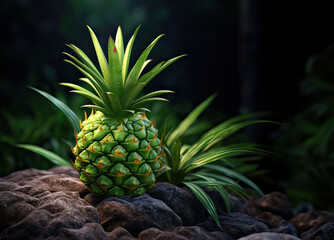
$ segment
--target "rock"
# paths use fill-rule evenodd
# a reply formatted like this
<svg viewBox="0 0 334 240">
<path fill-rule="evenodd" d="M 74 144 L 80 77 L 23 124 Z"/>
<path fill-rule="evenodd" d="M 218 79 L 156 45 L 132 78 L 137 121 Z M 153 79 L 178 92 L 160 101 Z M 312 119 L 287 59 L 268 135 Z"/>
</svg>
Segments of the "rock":
<svg viewBox="0 0 334 240">
<path fill-rule="evenodd" d="M 31 197 L 20 192 L 10 191 L 2 191 L 0 194 L 0 214 L 1 218 L 0 225 L 0 232 L 3 232 L 7 228 L 17 223 L 26 217 L 34 210 L 37 203 L 37 199 Z"/>
<path fill-rule="evenodd" d="M 151 228 L 143 231 L 139 234 L 138 239 L 139 240 L 156 240 L 160 239 L 169 240 L 231 240 L 233 239 L 226 234 L 227 233 L 217 231 L 215 232 L 209 232 L 200 227 L 192 226 L 186 226 L 184 227 L 179 227 L 175 228 L 172 232 L 164 232 L 156 228 Z"/>
<path fill-rule="evenodd" d="M 297 231 L 295 227 L 289 222 L 285 220 L 281 217 L 270 212 L 265 212 L 256 216 L 256 218 L 264 220 L 268 222 L 267 225 L 269 226 L 270 230 L 270 232 L 281 233 L 289 234 L 295 236 L 297 236 Z"/>
<path fill-rule="evenodd" d="M 287 218 L 293 214 L 289 203 L 284 195 L 279 193 L 268 194 L 259 199 L 253 199 L 246 203 L 237 197 L 231 196 L 231 213 L 227 214 L 224 202 L 217 193 L 206 190 L 216 205 L 222 229 L 221 230 L 207 213 L 194 195 L 186 188 L 180 188 L 167 183 L 160 183 L 152 191 L 137 197 L 125 196 L 121 198 L 97 196 L 91 194 L 79 180 L 76 170 L 68 167 L 57 167 L 47 171 L 31 169 L 15 172 L 5 177 L 0 179 L 0 239 L 34 239 L 65 239 L 84 240 L 88 239 L 107 240 L 136 240 L 162 239 L 191 240 L 218 240 L 243 239 L 296 239 L 297 229 L 304 239 L 310 240 L 332 239 L 334 232 L 334 213 L 322 211 L 312 211 L 299 214 L 287 222 Z"/>
<path fill-rule="evenodd" d="M 149 191 L 148 195 L 155 199 L 159 199 L 165 203 L 169 207 L 182 219 L 183 225 L 190 226 L 205 220 L 205 211 L 201 204 L 193 194 L 186 190 L 173 185 L 168 183 L 158 183 L 153 190 Z"/>
<path fill-rule="evenodd" d="M 178 236 L 178 235 L 172 232 L 165 232 L 156 228 L 150 228 L 141 232 L 138 237 L 138 240 L 177 240 L 188 240 L 188 239 L 182 236 Z"/>
<path fill-rule="evenodd" d="M 84 200 L 91 204 L 91 205 L 95 207 L 98 204 L 102 201 L 106 199 L 106 196 L 99 196 L 92 193 L 87 194 L 84 198 Z"/>
<path fill-rule="evenodd" d="M 265 223 L 250 216 L 242 213 L 233 212 L 233 213 L 223 215 L 219 216 L 219 220 L 221 224 L 223 229 L 227 234 L 233 238 L 238 238 L 249 235 L 253 233 L 265 232 L 269 232 L 269 227 Z M 208 231 L 212 232 L 213 231 L 218 231 L 220 230 L 217 225 L 213 222 L 211 218 L 206 221 L 196 225 L 204 228 Z"/>
<path fill-rule="evenodd" d="M 107 232 L 107 234 L 109 238 L 109 240 L 136 240 L 127 230 L 121 227 L 119 227 L 117 228 L 111 232 Z"/>
<path fill-rule="evenodd" d="M 197 226 L 187 226 L 183 227 L 178 227 L 173 230 L 174 234 L 180 235 L 190 240 L 232 240 L 232 238 L 224 232 L 223 231 L 219 231 L 209 232 L 202 228 Z"/>
<path fill-rule="evenodd" d="M 182 225 L 182 219 L 174 213 L 165 203 L 160 200 L 153 198 L 146 194 L 140 195 L 142 196 L 134 197 L 126 196 L 121 198 L 111 197 L 106 199 L 99 203 L 96 207 L 100 217 L 100 222 L 106 231 L 112 231 L 118 227 L 123 227 L 132 234 L 136 236 L 142 231 L 148 228 L 153 227 L 163 230 L 168 230 Z"/>
<path fill-rule="evenodd" d="M 287 197 L 283 194 L 279 192 L 275 192 L 265 195 L 259 199 L 251 199 L 248 203 L 250 211 L 250 215 L 255 216 L 260 214 L 263 212 L 270 212 L 276 215 L 280 216 L 284 219 L 287 220 L 291 219 L 294 215 L 293 216 L 293 211 Z"/>
<path fill-rule="evenodd" d="M 264 232 L 260 233 L 256 233 L 249 235 L 245 237 L 240 238 L 237 240 L 300 240 L 300 238 L 287 234 L 279 233 Z"/>
<path fill-rule="evenodd" d="M 311 229 L 311 228 L 321 226 L 329 222 L 334 222 L 334 214 L 333 212 L 321 211 L 308 211 L 310 212 L 301 213 L 296 216 L 290 220 L 290 224 L 291 222 L 297 229 L 299 234 L 301 234 Z"/>
<path fill-rule="evenodd" d="M 329 222 L 324 225 L 320 227 L 315 227 L 311 229 L 306 232 L 304 232 L 301 236 L 303 240 L 323 240 L 334 239 L 334 222 Z"/>
<path fill-rule="evenodd" d="M 12 183 L 16 186 L 15 191 L 20 191 L 31 196 L 33 196 L 46 191 L 70 191 L 79 192 L 80 196 L 83 196 L 89 193 L 85 185 L 81 183 L 78 177 L 78 174 L 76 170 L 68 167 L 56 167 L 46 171 L 33 169 L 29 169 L 15 172 L 11 174 L 6 177 L 2 178 L 0 182 Z M 4 191 L 1 188 L 0 191 Z"/>
<path fill-rule="evenodd" d="M 123 240 L 133 240 L 136 238 L 112 238 L 108 237 L 108 236 L 100 224 L 96 223 L 86 223 L 82 228 L 74 229 L 64 228 L 60 228 L 60 230 L 57 236 L 58 237 L 52 238 L 54 237 L 49 237 L 48 240 L 51 239 L 56 239 L 63 240 L 61 239 L 81 240 L 93 240 L 91 239 L 98 240 L 108 240 L 112 239 Z"/>
<path fill-rule="evenodd" d="M 71 236 L 71 239 L 88 239 L 93 236 L 97 239 L 107 239 L 107 235 L 104 232 L 103 228 L 98 224 L 99 218 L 97 210 L 81 198 L 79 193 L 86 191 L 85 186 L 75 177 L 70 176 L 75 174 L 75 169 L 60 167 L 46 171 L 42 171 L 34 169 L 30 169 L 13 173 L 6 177 L 0 179 L 0 209 L 1 221 L 0 223 L 1 239 L 38 239 L 45 238 L 64 239 L 64 236 Z M 90 232 L 91 235 L 83 237 L 81 232 Z"/>
<path fill-rule="evenodd" d="M 239 212 L 243 213 L 248 214 L 249 212 L 248 206 L 246 200 L 236 196 L 230 194 L 229 196 L 230 202 L 230 212 Z M 220 215 L 226 213 L 227 211 L 225 203 L 223 199 L 218 192 L 211 190 L 206 190 L 205 192 L 207 193 L 212 200 L 216 207 L 218 215 Z"/>
</svg>

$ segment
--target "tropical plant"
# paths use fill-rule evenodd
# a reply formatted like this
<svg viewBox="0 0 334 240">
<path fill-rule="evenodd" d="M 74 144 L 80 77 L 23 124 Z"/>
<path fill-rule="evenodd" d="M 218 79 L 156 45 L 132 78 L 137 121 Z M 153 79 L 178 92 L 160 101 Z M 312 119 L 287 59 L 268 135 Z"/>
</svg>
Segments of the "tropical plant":
<svg viewBox="0 0 334 240">
<path fill-rule="evenodd" d="M 88 28 L 96 53 L 100 68 L 100 72 L 83 51 L 71 43 L 67 46 L 76 54 L 77 58 L 68 53 L 64 53 L 69 59 L 65 60 L 79 70 L 85 77 L 80 79 L 91 87 L 93 91 L 72 83 L 62 83 L 62 85 L 75 89 L 71 91 L 89 99 L 93 103 L 82 107 L 93 109 L 89 117 L 85 114 L 85 119 L 75 131 L 76 143 L 72 150 L 76 158 L 73 164 L 78 171 L 82 182 L 86 185 L 88 189 L 96 194 L 104 194 L 113 196 L 134 195 L 140 195 L 154 186 L 157 177 L 162 167 L 160 158 L 163 152 L 163 148 L 155 124 L 146 117 L 145 111 L 150 111 L 143 107 L 149 103 L 157 101 L 169 101 L 165 98 L 157 97 L 164 94 L 173 92 L 169 90 L 162 90 L 149 93 L 143 96 L 138 97 L 145 86 L 162 71 L 184 55 L 157 64 L 153 69 L 142 75 L 143 70 L 151 60 L 146 60 L 149 54 L 162 35 L 158 36 L 144 51 L 131 69 L 129 67 L 130 57 L 134 41 L 138 31 L 139 27 L 134 32 L 125 49 L 121 28 L 117 29 L 115 41 L 110 35 L 108 43 L 108 60 L 105 55 L 95 34 L 89 26 Z M 76 118 L 71 119 L 77 122 Z"/>
<path fill-rule="evenodd" d="M 16 106 L 13 106 L 7 109 L 2 109 L 0 116 L 2 127 L 0 130 L 0 147 L 3 166 L 0 170 L 0 176 L 4 176 L 14 171 L 30 168 L 48 169 L 53 166 L 53 165 L 42 157 L 15 147 L 17 143 L 24 143 L 42 146 L 55 152 L 64 158 L 68 159 L 71 152 L 69 149 L 63 147 L 63 139 L 70 139 L 71 135 L 73 135 L 72 128 L 68 123 L 62 112 L 54 112 L 53 108 L 50 108 L 47 102 L 40 102 L 40 96 L 27 92 L 26 97 L 29 97 L 29 101 L 22 102 L 22 105 L 16 107 L 18 112 L 14 114 L 11 109 Z M 57 97 L 64 100 L 64 94 L 60 93 L 56 93 Z M 71 98 L 69 102 L 73 103 L 73 98 Z"/>
<path fill-rule="evenodd" d="M 78 58 L 66 53 L 70 60 L 64 60 L 77 68 L 86 77 L 80 79 L 91 87 L 94 92 L 73 83 L 62 83 L 62 85 L 73 88 L 72 92 L 79 94 L 89 99 L 93 104 L 82 106 L 92 109 L 92 113 L 82 122 L 67 105 L 47 93 L 37 89 L 33 89 L 48 99 L 66 115 L 75 132 L 76 144 L 72 149 L 75 159 L 72 163 L 79 173 L 81 181 L 95 194 L 103 194 L 111 196 L 136 195 L 142 194 L 153 187 L 157 178 L 163 173 L 169 182 L 176 185 L 185 185 L 193 192 L 220 227 L 215 207 L 212 201 L 201 187 L 207 187 L 216 191 L 222 196 L 229 212 L 229 190 L 245 197 L 246 193 L 238 181 L 247 184 L 261 194 L 261 190 L 250 180 L 232 169 L 233 161 L 243 163 L 243 160 L 235 160 L 237 156 L 266 152 L 251 144 L 237 144 L 222 146 L 219 143 L 237 131 L 249 125 L 267 121 L 257 120 L 250 120 L 257 114 L 244 114 L 226 121 L 210 129 L 191 145 L 181 145 L 182 137 L 191 129 L 197 118 L 208 106 L 216 96 L 210 97 L 192 111 L 174 130 L 162 135 L 163 141 L 158 140 L 158 132 L 154 123 L 147 118 L 145 114 L 148 110 L 142 106 L 148 103 L 168 100 L 156 96 L 172 92 L 168 90 L 157 91 L 138 97 L 141 91 L 154 77 L 171 64 L 183 56 L 179 56 L 157 65 L 150 71 L 141 76 L 142 71 L 149 62 L 148 55 L 162 35 L 158 36 L 143 52 L 132 69 L 128 72 L 130 55 L 135 37 L 139 28 L 137 28 L 124 51 L 123 39 L 121 29 L 118 28 L 115 42 L 110 36 L 108 44 L 108 61 L 104 56 L 103 51 L 93 31 L 88 27 L 96 51 L 101 73 L 94 65 L 84 52 L 72 44 L 68 45 L 74 52 Z M 60 165 L 69 165 L 66 161 L 57 155 L 37 146 L 22 144 L 18 146 L 43 155 L 53 162 Z"/>
<path fill-rule="evenodd" d="M 277 150 L 284 155 L 287 162 L 289 179 L 285 180 L 282 184 L 293 203 L 306 202 L 311 203 L 317 208 L 333 210 L 334 206 L 333 202 L 334 192 L 327 189 L 334 189 L 333 173 L 334 169 L 334 151 L 333 151 L 334 137 L 334 45 L 332 44 L 321 54 L 310 57 L 306 64 L 306 76 L 300 85 L 300 89 L 303 108 L 290 119 L 285 122 L 281 131 L 280 136 L 276 144 Z"/>
<path fill-rule="evenodd" d="M 270 122 L 262 120 L 251 120 L 261 114 L 245 114 L 235 117 L 223 122 L 212 128 L 205 133 L 194 143 L 190 145 L 185 145 L 181 144 L 181 140 L 182 136 L 187 135 L 187 130 L 197 132 L 192 130 L 197 118 L 211 103 L 215 96 L 213 95 L 207 99 L 193 110 L 177 127 L 166 134 L 167 124 L 162 134 L 163 144 L 165 144 L 164 153 L 162 157 L 162 164 L 161 171 L 158 181 L 165 181 L 180 186 L 186 185 L 199 200 L 218 225 L 220 226 L 215 206 L 203 187 L 217 191 L 222 197 L 226 205 L 227 211 L 230 211 L 229 193 L 233 192 L 243 197 L 247 196 L 245 189 L 241 186 L 241 182 L 247 185 L 261 195 L 264 194 L 256 184 L 239 172 L 233 169 L 236 165 L 244 172 L 251 171 L 255 172 L 258 164 L 251 164 L 247 163 L 248 159 L 244 157 L 249 155 L 269 153 L 255 145 L 247 143 L 243 144 L 231 144 L 223 146 L 219 143 L 239 130 L 252 124 Z M 32 88 L 45 97 L 62 111 L 66 116 L 74 129 L 78 126 L 79 121 L 75 114 L 68 106 L 49 94 L 38 89 Z M 20 144 L 18 146 L 42 155 L 57 165 L 69 165 L 68 161 L 56 154 L 41 147 L 25 144 Z"/>
<path fill-rule="evenodd" d="M 192 111 L 174 130 L 170 131 L 164 139 L 166 144 L 165 153 L 167 165 L 165 171 L 168 182 L 177 185 L 185 185 L 192 191 L 215 221 L 220 226 L 215 206 L 210 198 L 207 194 L 201 187 L 205 187 L 217 191 L 224 200 L 227 210 L 230 211 L 229 192 L 233 192 L 243 196 L 247 195 L 244 189 L 239 183 L 239 181 L 244 183 L 255 190 L 258 194 L 262 195 L 263 193 L 257 185 L 243 175 L 230 168 L 237 162 L 241 163 L 245 160 L 241 156 L 253 154 L 265 153 L 266 151 L 259 148 L 253 144 L 239 144 L 220 145 L 222 141 L 239 130 L 252 124 L 258 123 L 269 122 L 262 120 L 250 120 L 258 114 L 244 114 L 230 119 L 221 123 L 207 131 L 196 141 L 190 145 L 182 145 L 182 137 L 193 124 L 197 118 L 209 105 L 215 96 L 212 95 Z"/>
</svg>

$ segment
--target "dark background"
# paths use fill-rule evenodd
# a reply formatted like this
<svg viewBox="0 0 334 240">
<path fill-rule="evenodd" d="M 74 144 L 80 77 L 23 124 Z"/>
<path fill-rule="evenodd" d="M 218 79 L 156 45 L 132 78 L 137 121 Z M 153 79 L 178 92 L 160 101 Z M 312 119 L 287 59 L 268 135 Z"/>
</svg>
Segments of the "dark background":
<svg viewBox="0 0 334 240">
<path fill-rule="evenodd" d="M 136 27 L 142 25 L 136 43 L 137 54 L 160 33 L 166 34 L 151 55 L 155 62 L 187 52 L 188 57 L 179 61 L 162 77 L 154 82 L 155 86 L 168 87 L 176 91 L 173 101 L 192 100 L 195 105 L 214 92 L 219 92 L 220 96 L 216 103 L 226 114 L 237 114 L 242 106 L 252 110 L 268 110 L 278 113 L 278 119 L 283 119 L 294 113 L 299 107 L 298 84 L 304 76 L 304 66 L 309 55 L 321 53 L 334 39 L 334 32 L 331 28 L 334 18 L 329 4 L 312 2 L 294 3 L 284 1 L 273 3 L 269 1 L 249 1 L 245 0 L 235 1 L 218 0 L 196 1 L 94 1 L 32 1 L 16 0 L 3 2 L 1 9 L 2 35 L 1 40 L 1 95 L 4 99 L 2 103 L 18 105 L 27 95 L 25 86 L 30 85 L 47 88 L 58 88 L 57 84 L 62 81 L 75 81 L 78 73 L 62 61 L 63 56 L 60 52 L 67 51 L 65 43 L 75 43 L 87 52 L 93 53 L 86 25 L 90 25 L 102 41 L 106 41 L 110 34 L 114 36 L 118 25 L 122 28 L 127 41 Z"/>
<path fill-rule="evenodd" d="M 67 95 L 68 89 L 59 86 L 59 82 L 76 82 L 80 74 L 70 66 L 64 62 L 62 52 L 67 51 L 65 43 L 73 43 L 82 49 L 90 56 L 94 57 L 94 52 L 86 25 L 91 26 L 99 38 L 103 47 L 107 45 L 108 35 L 115 36 L 118 25 L 122 27 L 125 42 L 129 39 L 136 27 L 141 24 L 141 28 L 136 39 L 132 56 L 132 62 L 148 44 L 160 33 L 166 34 L 159 42 L 151 54 L 154 63 L 185 53 L 189 55 L 174 64 L 149 85 L 147 90 L 170 89 L 177 93 L 168 97 L 174 105 L 187 101 L 194 106 L 213 93 L 220 93 L 212 107 L 217 114 L 223 114 L 228 117 L 234 116 L 243 111 L 272 111 L 271 119 L 283 123 L 291 118 L 305 107 L 305 102 L 299 91 L 300 82 L 305 78 L 305 64 L 310 56 L 320 54 L 334 41 L 334 16 L 329 2 L 297 1 L 206 0 L 162 1 L 157 0 L 115 1 L 50 0 L 46 1 L 11 0 L 3 2 L 0 11 L 2 27 L 0 50 L 1 111 L 7 116 L 10 112 L 14 120 L 30 118 L 34 121 L 34 114 L 38 114 L 38 108 L 44 109 L 42 115 L 51 115 L 55 112 L 47 112 L 40 98 L 26 86 L 34 86 L 66 100 L 73 106 L 79 105 L 80 100 L 73 100 L 73 96 Z M 280 125 L 249 129 L 248 134 L 256 141 L 270 146 L 275 143 Z M 20 128 L 15 126 L 8 127 L 8 117 L 2 117 L 0 133 L 4 136 L 11 134 L 10 129 Z M 288 173 L 276 173 L 281 179 Z M 24 129 L 29 123 L 21 123 L 20 127 Z M 20 134 L 17 132 L 16 140 L 20 142 Z M 281 164 L 272 162 L 274 167 Z M 42 137 L 47 138 L 46 132 Z"/>
</svg>

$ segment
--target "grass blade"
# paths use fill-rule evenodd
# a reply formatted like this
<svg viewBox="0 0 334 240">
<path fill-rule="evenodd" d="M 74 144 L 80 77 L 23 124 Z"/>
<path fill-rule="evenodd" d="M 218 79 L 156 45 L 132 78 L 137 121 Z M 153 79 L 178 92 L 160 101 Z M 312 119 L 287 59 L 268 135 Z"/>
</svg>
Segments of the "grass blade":
<svg viewBox="0 0 334 240">
<path fill-rule="evenodd" d="M 172 133 L 168 136 L 167 145 L 171 144 L 174 140 L 182 136 L 185 131 L 190 127 L 201 113 L 205 110 L 215 97 L 217 95 L 212 95 L 204 101 L 193 110 L 179 125 Z"/>
<path fill-rule="evenodd" d="M 208 165 L 205 166 L 205 167 L 210 169 L 221 173 L 229 177 L 237 179 L 241 181 L 251 187 L 255 190 L 261 195 L 264 195 L 260 188 L 252 181 L 246 177 L 239 173 L 227 168 L 220 165 L 210 164 Z"/>
<path fill-rule="evenodd" d="M 81 131 L 79 121 L 80 121 L 78 117 L 76 115 L 68 106 L 58 99 L 47 93 L 41 90 L 37 89 L 33 87 L 28 87 L 30 88 L 37 92 L 46 98 L 52 103 L 66 116 L 73 128 L 76 132 L 80 132 Z"/>
<path fill-rule="evenodd" d="M 58 155 L 52 152 L 41 147 L 35 145 L 23 144 L 19 144 L 16 146 L 36 153 L 43 156 L 55 164 L 61 166 L 72 166 L 72 164 L 64 159 Z"/>
<path fill-rule="evenodd" d="M 218 214 L 217 213 L 216 208 L 210 197 L 197 185 L 190 182 L 183 182 L 183 184 L 187 186 L 194 194 L 198 199 L 204 207 L 212 217 L 216 223 L 220 228 L 222 228 L 218 218 Z"/>
<path fill-rule="evenodd" d="M 230 213 L 231 209 L 230 211 L 231 208 L 229 196 L 226 190 L 221 186 L 212 186 L 213 189 L 218 192 L 223 199 L 226 207 L 227 212 Z"/>
</svg>

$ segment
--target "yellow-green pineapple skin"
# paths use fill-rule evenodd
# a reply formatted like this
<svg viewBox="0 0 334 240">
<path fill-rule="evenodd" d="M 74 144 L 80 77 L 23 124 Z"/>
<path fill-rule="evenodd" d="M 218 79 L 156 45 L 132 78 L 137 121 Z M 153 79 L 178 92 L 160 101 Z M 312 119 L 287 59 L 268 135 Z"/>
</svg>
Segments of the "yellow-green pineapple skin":
<svg viewBox="0 0 334 240">
<path fill-rule="evenodd" d="M 75 146 L 72 150 L 76 158 L 72 165 L 79 171 L 80 179 L 90 191 L 98 195 L 118 196 L 129 195 L 137 196 L 144 193 L 155 185 L 157 175 L 162 167 L 162 161 L 159 159 L 163 152 L 163 148 L 161 142 L 157 136 L 158 132 L 153 123 L 146 117 L 144 113 L 136 113 L 127 118 L 121 120 L 117 120 L 106 117 L 100 112 L 92 113 L 81 125 L 81 132 L 75 135 L 77 140 Z"/>
</svg>

